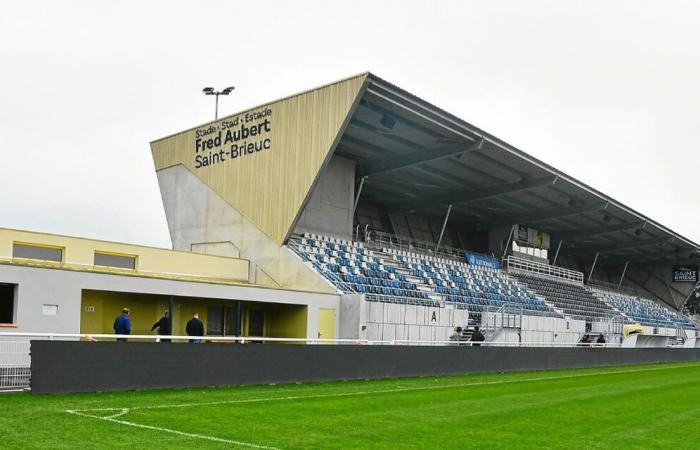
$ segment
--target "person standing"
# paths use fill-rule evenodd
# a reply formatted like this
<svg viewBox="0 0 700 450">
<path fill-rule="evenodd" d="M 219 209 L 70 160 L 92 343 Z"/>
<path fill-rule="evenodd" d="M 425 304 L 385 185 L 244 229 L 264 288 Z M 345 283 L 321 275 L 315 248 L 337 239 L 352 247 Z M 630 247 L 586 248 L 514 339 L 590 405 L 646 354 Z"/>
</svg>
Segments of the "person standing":
<svg viewBox="0 0 700 450">
<path fill-rule="evenodd" d="M 481 342 L 485 341 L 485 337 L 481 332 L 478 326 L 475 326 L 470 340 L 474 342 Z M 480 345 L 482 344 L 478 343 L 476 344 L 472 344 L 472 346 L 477 347 L 482 346 Z"/>
<path fill-rule="evenodd" d="M 163 316 L 152 326 L 151 331 L 157 328 L 158 330 L 158 334 L 162 336 L 171 336 L 171 321 L 169 315 L 169 311 L 165 310 Z M 171 342 L 171 339 L 166 339 L 162 338 L 160 342 Z"/>
<path fill-rule="evenodd" d="M 453 334 L 448 339 L 452 342 L 457 342 L 456 346 L 460 344 L 457 343 L 461 340 L 462 336 L 462 328 L 460 327 L 456 327 Z"/>
<path fill-rule="evenodd" d="M 200 337 L 204 336 L 204 326 L 203 322 L 199 318 L 199 314 L 195 312 L 192 318 L 186 325 L 186 332 L 189 336 L 193 336 Z M 197 344 L 201 343 L 203 339 L 191 339 L 189 343 Z"/>
<path fill-rule="evenodd" d="M 129 308 L 123 308 L 121 315 L 116 318 L 114 322 L 113 327 L 115 334 L 120 335 L 129 335 L 131 331 L 131 322 L 129 317 L 130 313 Z M 117 342 L 126 342 L 128 338 L 117 338 Z"/>
</svg>

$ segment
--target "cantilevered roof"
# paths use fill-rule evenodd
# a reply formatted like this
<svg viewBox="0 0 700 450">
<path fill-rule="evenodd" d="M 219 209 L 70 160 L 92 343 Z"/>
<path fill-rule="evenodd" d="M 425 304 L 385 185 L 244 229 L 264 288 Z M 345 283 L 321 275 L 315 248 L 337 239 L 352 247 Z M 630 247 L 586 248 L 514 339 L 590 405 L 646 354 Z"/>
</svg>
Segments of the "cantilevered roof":
<svg viewBox="0 0 700 450">
<path fill-rule="evenodd" d="M 648 217 L 461 119 L 375 76 L 370 74 L 360 101 L 334 153 L 352 159 L 358 163 L 358 176 L 365 177 L 361 199 L 381 204 L 390 213 L 414 213 L 442 220 L 448 205 L 453 205 L 449 223 L 457 230 L 473 231 L 514 224 L 527 225 L 550 233 L 554 242 L 564 240 L 561 254 L 574 260 L 589 261 L 600 251 L 599 264 L 623 264 L 628 260 L 635 263 L 694 260 L 700 258 L 700 246 Z"/>
</svg>

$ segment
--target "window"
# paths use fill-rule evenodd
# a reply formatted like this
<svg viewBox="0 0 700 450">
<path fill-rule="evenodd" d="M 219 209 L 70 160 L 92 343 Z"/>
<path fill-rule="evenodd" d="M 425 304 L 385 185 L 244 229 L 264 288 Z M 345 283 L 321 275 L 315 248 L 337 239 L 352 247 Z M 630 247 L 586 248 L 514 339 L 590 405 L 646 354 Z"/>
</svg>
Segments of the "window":
<svg viewBox="0 0 700 450">
<path fill-rule="evenodd" d="M 0 283 L 0 324 L 15 324 L 16 302 L 16 285 Z"/>
<path fill-rule="evenodd" d="M 105 253 L 95 251 L 94 256 L 94 266 L 104 266 L 128 269 L 136 269 L 136 256 L 130 255 L 124 255 Z"/>
<path fill-rule="evenodd" d="M 59 247 L 45 246 L 35 244 L 13 243 L 13 258 L 22 258 L 42 260 L 57 262 L 63 262 L 63 248 Z"/>
</svg>

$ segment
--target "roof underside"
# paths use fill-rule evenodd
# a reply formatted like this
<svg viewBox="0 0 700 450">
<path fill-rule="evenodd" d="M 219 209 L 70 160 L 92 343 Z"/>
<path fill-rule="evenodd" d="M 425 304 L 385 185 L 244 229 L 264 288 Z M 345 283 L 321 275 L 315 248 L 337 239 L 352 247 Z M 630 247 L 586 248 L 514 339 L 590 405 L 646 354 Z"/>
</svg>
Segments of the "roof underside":
<svg viewBox="0 0 700 450">
<path fill-rule="evenodd" d="M 352 159 L 358 163 L 358 176 L 366 176 L 361 199 L 380 204 L 390 213 L 413 213 L 442 220 L 448 205 L 453 205 L 449 223 L 455 230 L 472 231 L 514 224 L 527 225 L 550 233 L 554 244 L 563 239 L 561 254 L 575 260 L 589 260 L 600 251 L 599 264 L 623 264 L 628 260 L 636 263 L 692 260 L 700 256 L 698 245 L 552 167 L 434 106 L 370 74 L 366 90 L 336 150 L 336 154 Z"/>
</svg>

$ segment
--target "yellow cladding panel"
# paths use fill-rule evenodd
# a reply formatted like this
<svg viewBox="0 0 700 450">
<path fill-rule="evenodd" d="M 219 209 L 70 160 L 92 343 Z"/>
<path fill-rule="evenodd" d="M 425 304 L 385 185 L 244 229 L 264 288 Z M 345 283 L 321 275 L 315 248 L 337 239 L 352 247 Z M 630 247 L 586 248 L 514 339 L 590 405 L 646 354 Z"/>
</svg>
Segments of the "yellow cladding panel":
<svg viewBox="0 0 700 450">
<path fill-rule="evenodd" d="M 249 260 L 177 251 L 166 249 L 50 234 L 0 228 L 0 261 L 9 261 L 17 263 L 32 263 L 63 267 L 68 269 L 89 270 L 151 276 L 192 278 L 234 282 L 248 282 Z M 63 248 L 63 263 L 58 263 L 13 259 L 13 243 Z M 112 255 L 134 256 L 136 260 L 136 270 L 94 265 L 94 252 Z"/>
<path fill-rule="evenodd" d="M 358 76 L 249 110 L 151 143 L 153 158 L 157 170 L 180 164 L 185 166 L 278 244 L 282 244 L 288 233 L 344 124 L 357 100 L 367 74 Z"/>
</svg>

